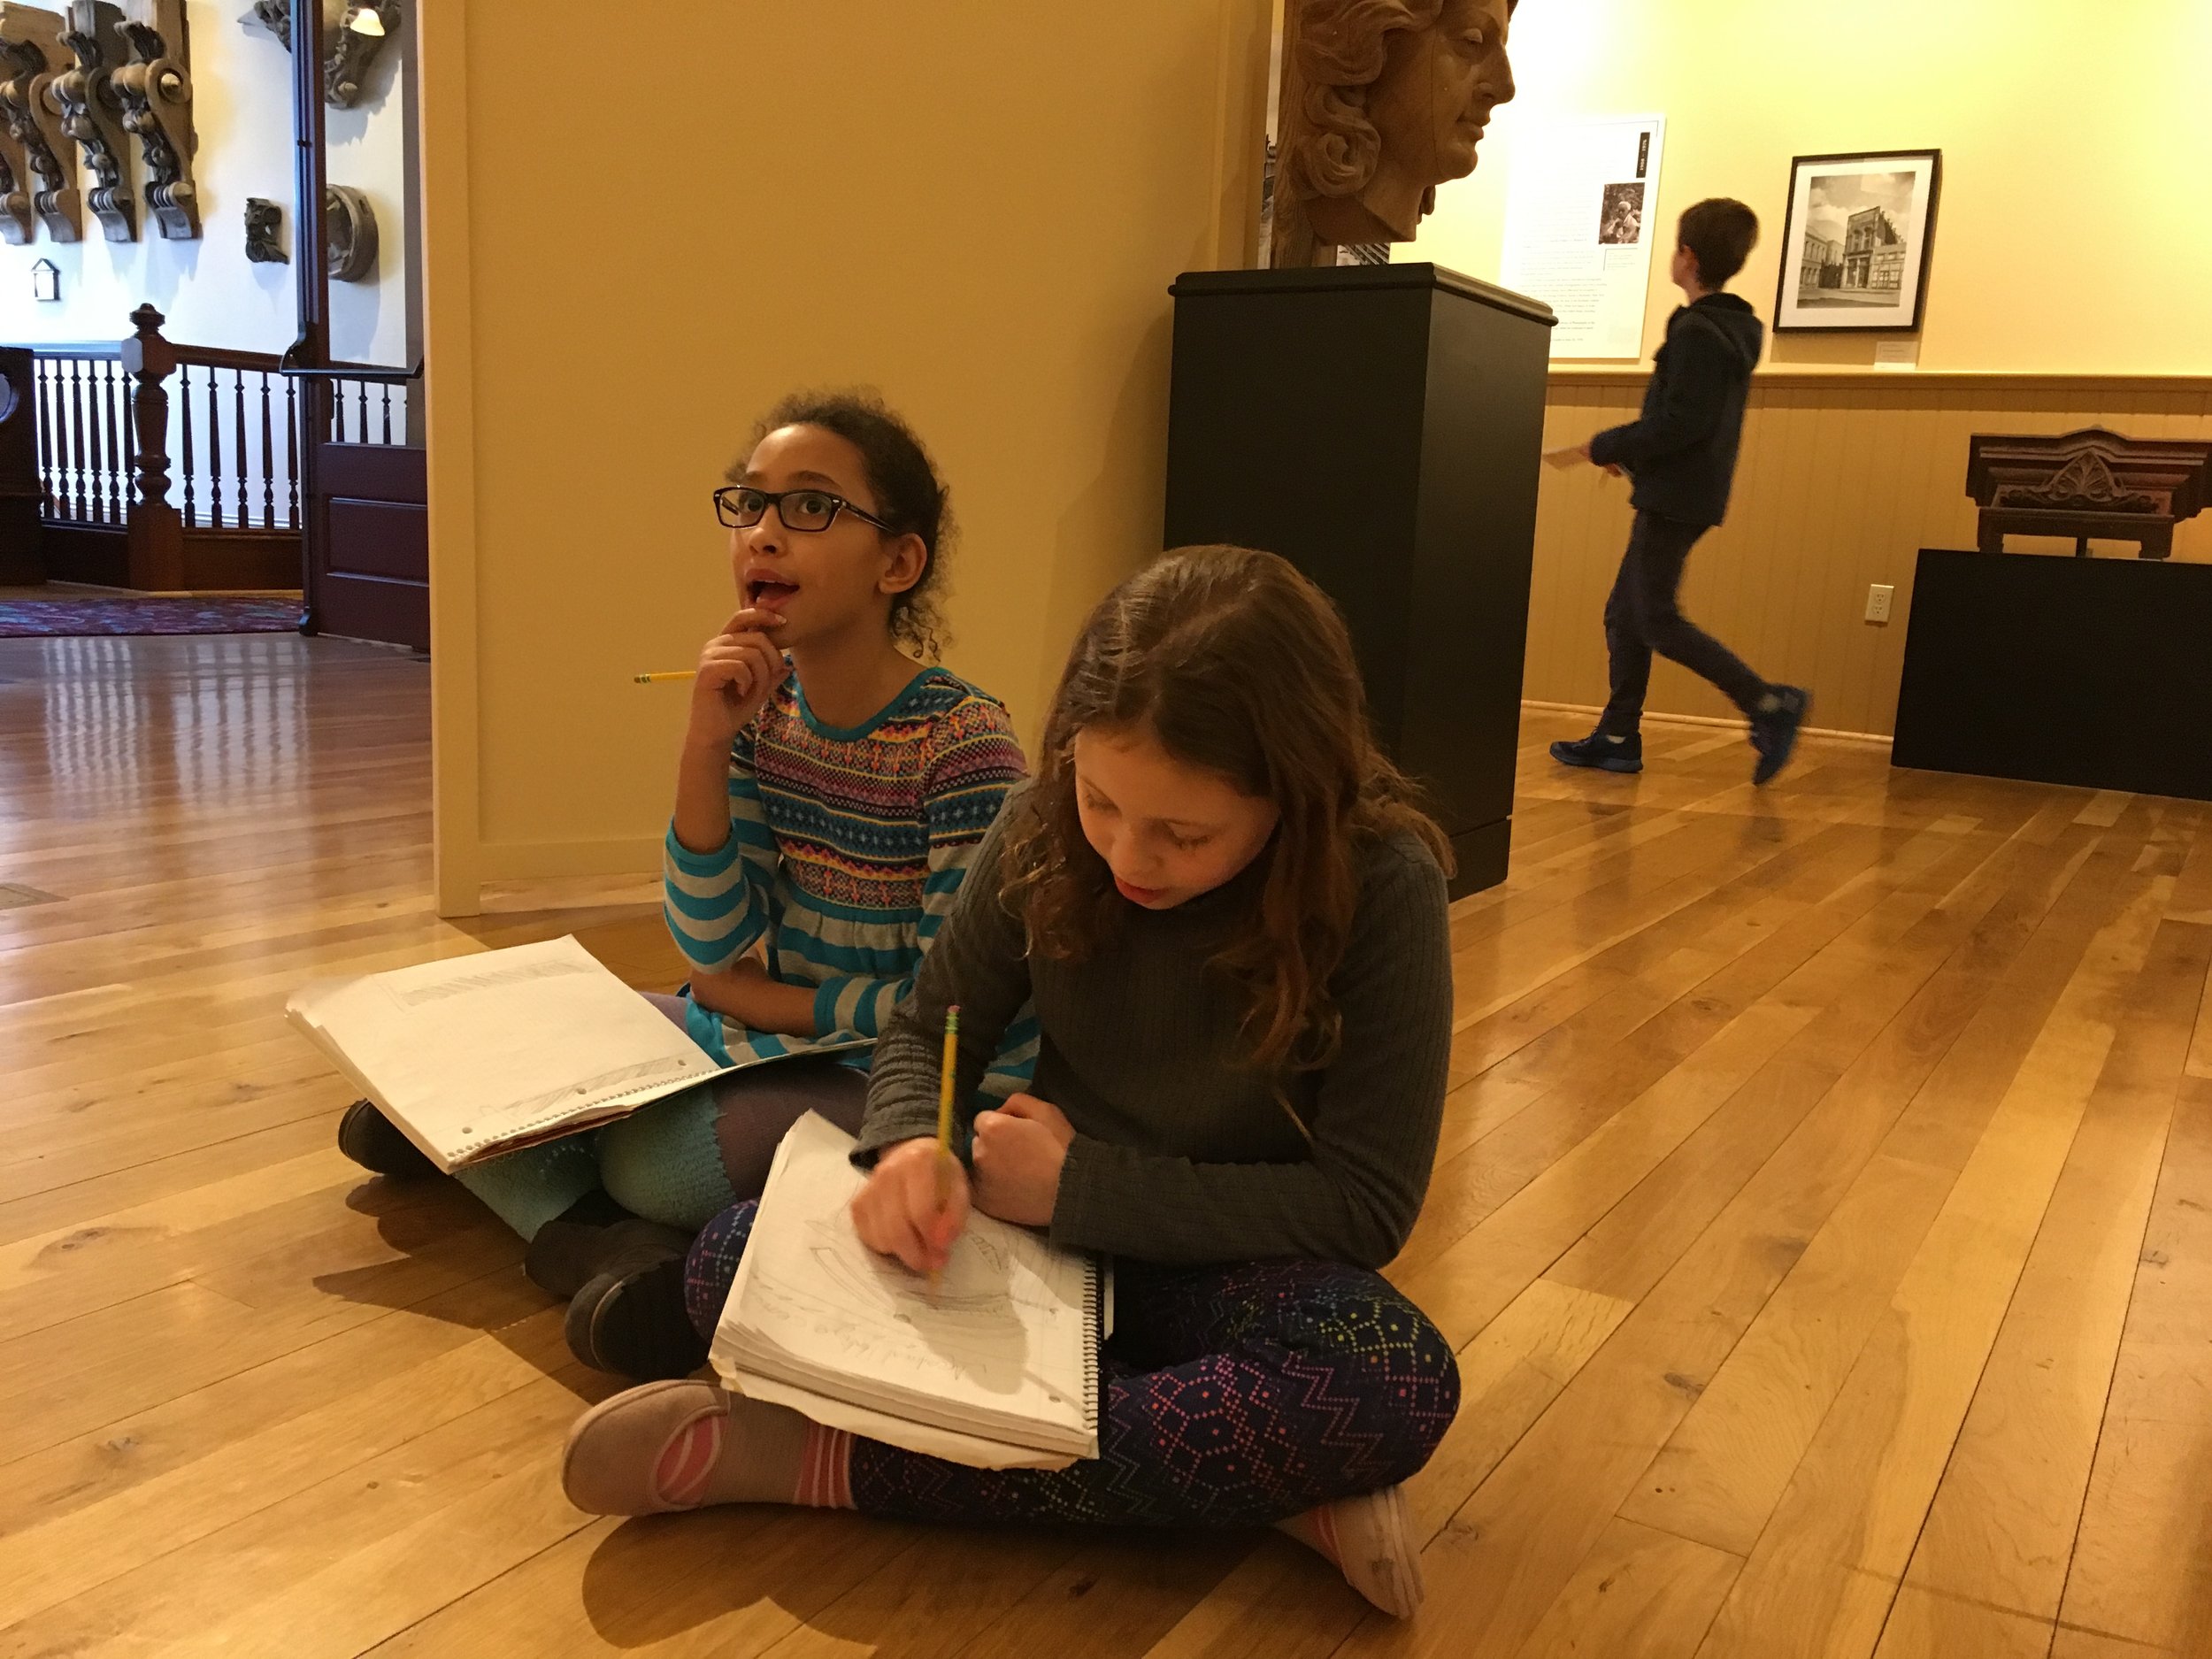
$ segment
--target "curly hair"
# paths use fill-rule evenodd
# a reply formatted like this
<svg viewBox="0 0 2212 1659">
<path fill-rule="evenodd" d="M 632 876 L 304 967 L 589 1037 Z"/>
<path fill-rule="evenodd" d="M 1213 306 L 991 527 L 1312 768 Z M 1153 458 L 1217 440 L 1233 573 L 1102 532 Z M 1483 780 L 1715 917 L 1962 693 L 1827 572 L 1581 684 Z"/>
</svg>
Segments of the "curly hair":
<svg viewBox="0 0 2212 1659">
<path fill-rule="evenodd" d="M 1446 0 L 1308 0 L 1302 11 L 1295 59 L 1303 84 L 1301 109 L 1310 135 L 1293 159 L 1310 193 L 1325 196 L 1351 196 L 1365 188 L 1374 176 L 1380 157 L 1381 136 L 1366 114 L 1366 91 L 1385 70 L 1392 34 L 1431 27 L 1442 13 Z"/>
<path fill-rule="evenodd" d="M 1375 746 L 1349 636 L 1333 602 L 1280 557 L 1243 548 L 1213 545 L 1171 551 L 1117 588 L 1092 612 L 1073 649 L 1047 721 L 1040 773 L 1008 826 L 1004 902 L 1026 922 L 1031 950 L 1055 960 L 1086 960 L 1116 933 L 1128 910 L 1080 826 L 1073 755 L 1076 734 L 1087 729 L 1145 732 L 1176 760 L 1217 774 L 1247 795 L 1271 800 L 1280 811 L 1256 896 L 1213 962 L 1243 988 L 1248 1002 L 1242 1035 L 1253 1066 L 1279 1074 L 1327 1066 L 1340 1044 L 1341 1020 L 1328 991 L 1350 936 L 1359 895 L 1361 845 L 1396 829 L 1412 830 L 1449 869 L 1450 843 L 1417 803 L 1416 788 Z"/>
<path fill-rule="evenodd" d="M 938 661 L 949 637 L 942 610 L 945 586 L 941 568 L 956 536 L 948 489 L 918 434 L 873 391 L 863 388 L 832 392 L 797 392 L 786 396 L 760 420 L 753 434 L 752 449 L 773 431 L 794 426 L 814 426 L 844 439 L 859 452 L 878 511 L 896 535 L 915 534 L 924 542 L 926 557 L 923 572 L 913 587 L 892 597 L 889 624 L 893 639 L 928 664 Z M 741 475 L 746 462 L 741 458 L 729 472 L 733 482 Z"/>
</svg>

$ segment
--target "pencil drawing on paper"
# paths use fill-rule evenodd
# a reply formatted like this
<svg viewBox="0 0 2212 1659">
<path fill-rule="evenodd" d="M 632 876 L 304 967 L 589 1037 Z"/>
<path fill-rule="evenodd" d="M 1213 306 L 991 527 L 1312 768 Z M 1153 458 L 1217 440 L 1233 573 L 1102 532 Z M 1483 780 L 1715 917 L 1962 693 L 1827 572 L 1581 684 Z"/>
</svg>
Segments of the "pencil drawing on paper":
<svg viewBox="0 0 2212 1659">
<path fill-rule="evenodd" d="M 959 1240 L 933 1302 L 926 1281 L 889 1258 L 879 1258 L 862 1246 L 841 1210 L 804 1222 L 788 1273 L 767 1255 L 760 1261 L 751 1291 L 781 1317 L 828 1341 L 841 1362 L 863 1363 L 880 1376 L 900 1371 L 917 1376 L 940 1368 L 987 1394 L 1002 1395 L 1023 1392 L 1025 1385 L 1045 1386 L 1057 1398 L 1062 1391 L 1034 1375 L 1029 1326 L 1064 1310 L 1069 1300 L 1018 1256 L 1018 1243 L 975 1229 Z M 881 1335 L 887 1317 L 916 1333 L 923 1346 L 902 1355 L 885 1347 Z"/>
</svg>

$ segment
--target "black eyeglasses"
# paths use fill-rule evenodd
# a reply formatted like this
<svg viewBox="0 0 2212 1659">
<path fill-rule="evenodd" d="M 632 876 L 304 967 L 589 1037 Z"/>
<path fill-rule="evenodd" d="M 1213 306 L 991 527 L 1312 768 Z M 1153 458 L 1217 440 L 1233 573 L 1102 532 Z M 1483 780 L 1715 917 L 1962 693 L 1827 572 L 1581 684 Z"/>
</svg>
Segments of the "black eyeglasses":
<svg viewBox="0 0 2212 1659">
<path fill-rule="evenodd" d="M 835 494 L 812 488 L 771 493 L 745 486 L 725 486 L 712 492 L 718 518 L 726 527 L 749 528 L 760 523 L 770 508 L 774 507 L 784 527 L 789 531 L 811 533 L 827 530 L 841 512 L 850 514 L 887 533 L 894 533 L 892 526 Z"/>
</svg>

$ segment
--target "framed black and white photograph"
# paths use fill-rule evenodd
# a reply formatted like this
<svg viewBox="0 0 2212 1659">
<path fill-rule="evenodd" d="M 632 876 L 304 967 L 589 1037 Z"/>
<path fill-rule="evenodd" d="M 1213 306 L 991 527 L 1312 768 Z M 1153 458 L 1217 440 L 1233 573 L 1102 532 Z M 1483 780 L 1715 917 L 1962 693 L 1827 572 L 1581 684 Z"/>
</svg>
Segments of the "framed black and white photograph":
<svg viewBox="0 0 2212 1659">
<path fill-rule="evenodd" d="M 1922 325 L 1940 180 L 1940 151 L 1926 150 L 1795 157 L 1793 163 L 1774 325 L 1777 331 L 1916 332 Z"/>
<path fill-rule="evenodd" d="M 1646 186 L 1643 181 L 1606 184 L 1603 188 L 1598 242 L 1604 246 L 1633 246 L 1641 241 Z"/>
</svg>

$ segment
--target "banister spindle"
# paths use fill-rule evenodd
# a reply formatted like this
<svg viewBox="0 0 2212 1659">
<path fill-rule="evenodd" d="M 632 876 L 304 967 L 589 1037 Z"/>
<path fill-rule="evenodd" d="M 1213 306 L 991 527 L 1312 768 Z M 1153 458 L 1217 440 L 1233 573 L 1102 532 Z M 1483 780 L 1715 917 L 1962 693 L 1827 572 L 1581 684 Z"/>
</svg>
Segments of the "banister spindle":
<svg viewBox="0 0 2212 1659">
<path fill-rule="evenodd" d="M 300 447 L 300 415 L 296 391 L 296 382 L 288 377 L 284 385 L 286 405 L 285 428 L 287 440 L 287 528 L 296 529 L 301 526 L 299 470 Z"/>
<path fill-rule="evenodd" d="M 73 356 L 69 360 L 72 450 L 68 470 L 70 493 L 68 518 L 81 521 L 85 516 L 86 491 L 84 474 L 85 437 L 81 359 Z"/>
<path fill-rule="evenodd" d="M 198 523 L 194 461 L 193 426 L 193 409 L 189 383 L 189 365 L 180 364 L 179 368 L 179 404 L 181 414 L 180 457 L 183 484 L 182 518 L 187 527 L 196 527 Z"/>
<path fill-rule="evenodd" d="M 275 522 L 274 463 L 270 375 L 266 370 L 260 372 L 261 468 L 263 478 L 263 528 L 273 529 Z"/>
<path fill-rule="evenodd" d="M 125 407 L 129 380 L 120 362 L 111 362 L 108 366 L 108 396 L 106 402 L 108 453 L 112 506 L 111 521 L 120 523 L 127 518 L 131 500 L 132 469 L 129 451 L 125 441 L 130 427 Z"/>
<path fill-rule="evenodd" d="M 58 513 L 60 500 L 57 486 L 52 434 L 57 420 L 58 402 L 53 393 L 58 379 L 55 360 L 42 357 L 35 358 L 34 387 L 35 400 L 39 470 L 44 498 L 43 510 Z"/>
<path fill-rule="evenodd" d="M 209 524 L 215 528 L 223 526 L 223 481 L 221 451 L 221 427 L 219 393 L 219 371 L 211 364 L 206 371 L 206 431 L 209 482 Z"/>
<path fill-rule="evenodd" d="M 250 454 L 248 442 L 247 401 L 243 368 L 234 368 L 234 373 L 233 398 L 234 423 L 234 445 L 236 523 L 242 529 L 250 523 L 249 485 Z"/>
</svg>

